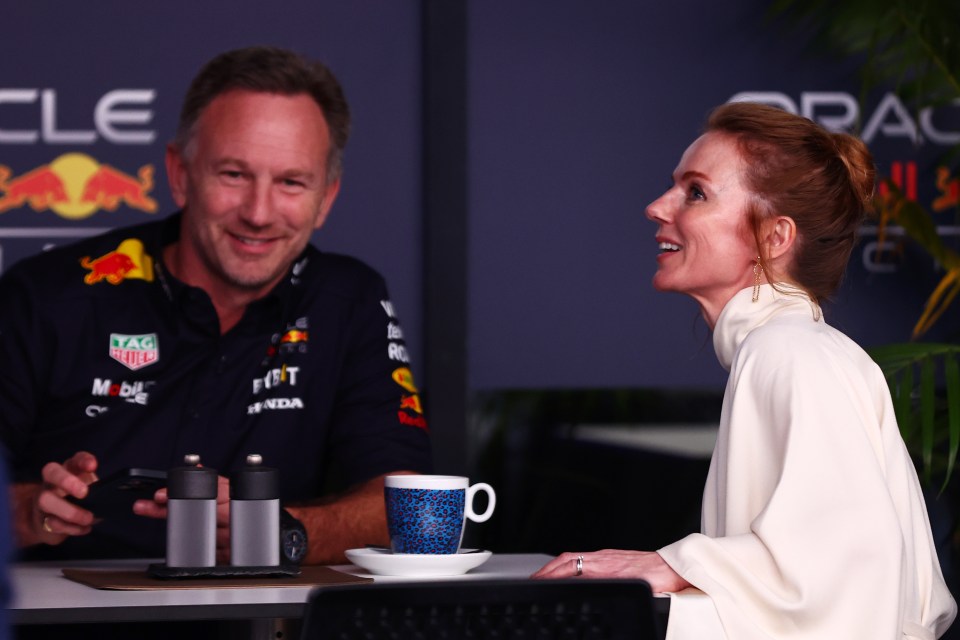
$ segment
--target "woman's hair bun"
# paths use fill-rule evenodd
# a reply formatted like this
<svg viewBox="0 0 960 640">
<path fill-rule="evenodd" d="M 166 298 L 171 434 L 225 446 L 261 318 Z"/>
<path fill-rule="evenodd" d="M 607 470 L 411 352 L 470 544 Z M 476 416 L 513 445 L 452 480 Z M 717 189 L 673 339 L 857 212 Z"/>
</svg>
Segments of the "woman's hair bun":
<svg viewBox="0 0 960 640">
<path fill-rule="evenodd" d="M 833 133 L 832 137 L 837 148 L 838 155 L 846 167 L 852 191 L 863 205 L 865 210 L 870 210 L 875 186 L 876 172 L 871 153 L 863 141 L 851 135 L 842 133 Z"/>
</svg>

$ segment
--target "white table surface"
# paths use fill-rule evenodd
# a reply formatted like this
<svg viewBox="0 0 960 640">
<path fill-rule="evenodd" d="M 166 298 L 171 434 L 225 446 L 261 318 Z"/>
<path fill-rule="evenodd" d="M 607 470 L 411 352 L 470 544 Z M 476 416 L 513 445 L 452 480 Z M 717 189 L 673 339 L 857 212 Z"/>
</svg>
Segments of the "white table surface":
<svg viewBox="0 0 960 640">
<path fill-rule="evenodd" d="M 720 424 L 681 423 L 665 425 L 605 425 L 581 424 L 573 426 L 572 437 L 577 440 L 599 444 L 649 451 L 688 458 L 709 460 L 715 447 Z"/>
<path fill-rule="evenodd" d="M 101 561 L 84 561 L 23 563 L 12 566 L 13 600 L 9 608 L 12 622 L 19 624 L 53 624 L 97 622 L 159 621 L 212 619 L 237 620 L 264 618 L 300 618 L 311 587 L 210 589 L 169 589 L 150 591 L 99 590 L 68 580 L 60 571 L 65 567 L 110 569 L 146 567 L 150 560 Z M 494 554 L 486 563 L 464 575 L 429 579 L 442 580 L 524 579 L 552 558 L 544 554 Z M 428 579 L 387 576 L 374 576 L 351 564 L 334 566 L 338 570 L 355 575 L 374 578 L 375 582 L 414 582 Z"/>
</svg>

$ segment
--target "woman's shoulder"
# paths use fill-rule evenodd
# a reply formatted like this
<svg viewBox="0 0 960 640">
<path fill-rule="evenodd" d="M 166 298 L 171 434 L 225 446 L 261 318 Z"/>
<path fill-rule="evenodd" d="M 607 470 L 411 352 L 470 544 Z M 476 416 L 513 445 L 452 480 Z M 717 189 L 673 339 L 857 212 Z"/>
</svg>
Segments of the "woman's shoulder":
<svg viewBox="0 0 960 640">
<path fill-rule="evenodd" d="M 745 338 L 735 359 L 741 362 L 751 360 L 772 367 L 786 366 L 794 370 L 812 369 L 828 376 L 829 363 L 852 366 L 862 371 L 876 369 L 876 365 L 867 353 L 852 339 L 820 318 L 796 314 L 775 318 L 753 330 Z"/>
<path fill-rule="evenodd" d="M 785 314 L 774 316 L 751 330 L 745 337 L 740 347 L 740 351 L 749 350 L 757 350 L 777 352 L 789 352 L 796 351 L 798 347 L 818 348 L 826 337 L 825 332 L 836 331 L 824 323 L 822 319 L 810 312 Z"/>
</svg>

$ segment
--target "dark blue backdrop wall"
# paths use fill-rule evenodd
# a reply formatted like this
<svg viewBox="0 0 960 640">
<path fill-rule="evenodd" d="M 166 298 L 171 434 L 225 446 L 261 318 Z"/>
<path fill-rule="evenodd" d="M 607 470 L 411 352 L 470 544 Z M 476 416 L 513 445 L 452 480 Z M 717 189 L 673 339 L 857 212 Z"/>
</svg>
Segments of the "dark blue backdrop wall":
<svg viewBox="0 0 960 640">
<path fill-rule="evenodd" d="M 644 218 L 644 206 L 662 193 L 683 150 L 696 137 L 710 108 L 747 91 L 837 128 L 850 128 L 856 120 L 859 89 L 856 67 L 810 49 L 808 38 L 783 22 L 768 20 L 765 1 L 652 3 L 626 0 L 610 2 L 488 0 L 469 4 L 470 156 L 470 324 L 469 375 L 472 388 L 600 387 L 713 388 L 723 385 L 724 376 L 694 304 L 681 296 L 655 293 L 649 282 L 656 267 L 655 225 Z M 929 260 L 907 254 L 893 264 L 877 264 L 875 237 L 868 228 L 852 260 L 850 275 L 826 318 L 864 344 L 905 340 L 938 276 Z M 883 91 L 870 99 L 860 118 L 883 175 L 890 175 L 893 163 L 918 163 L 918 196 L 928 207 L 938 195 L 933 167 L 946 147 L 960 143 L 960 104 L 937 115 L 926 129 Z M 956 202 L 938 214 L 942 233 L 952 234 Z M 917 273 L 927 281 L 917 288 Z"/>
<path fill-rule="evenodd" d="M 938 152 L 959 141 L 960 109 L 947 110 L 923 125 L 880 92 L 857 114 L 855 65 L 808 51 L 805 36 L 764 18 L 766 2 L 739 0 L 729 3 L 543 0 L 317 2 L 297 0 L 274 4 L 241 0 L 70 3 L 37 0 L 6 4 L 0 54 L 0 167 L 8 171 L 0 195 L 0 269 L 27 254 L 95 230 L 150 219 L 172 210 L 162 168 L 163 147 L 173 133 L 179 102 L 189 80 L 203 62 L 221 50 L 260 42 L 290 47 L 328 62 L 345 85 L 356 118 L 340 200 L 315 242 L 323 248 L 359 255 L 386 274 L 406 330 L 418 375 L 431 362 L 426 379 L 450 378 L 463 391 L 514 388 L 623 387 L 721 389 L 723 377 L 694 304 L 679 296 L 654 293 L 649 282 L 655 267 L 654 226 L 643 218 L 644 206 L 666 187 L 674 166 L 711 107 L 746 91 L 839 127 L 850 126 L 859 114 L 885 175 L 912 162 L 918 167 L 918 198 L 928 204 L 938 197 L 933 170 Z M 909 255 L 878 265 L 872 233 L 866 230 L 849 278 L 827 317 L 864 344 L 906 339 L 928 289 L 916 286 L 917 273 L 935 283 L 937 270 L 920 256 Z M 439 222 L 453 221 L 452 251 L 465 257 L 465 273 L 428 291 L 432 301 L 453 301 L 424 335 L 425 282 L 444 269 L 443 261 L 425 263 L 425 234 Z M 156 207 L 135 203 L 84 205 L 75 191 L 90 172 L 106 164 L 137 182 Z M 38 200 L 17 203 L 11 186 L 34 171 L 47 171 L 73 184 L 70 205 L 53 206 Z M 464 402 L 456 401 L 432 421 L 444 460 L 461 461 Z M 462 188 L 425 170 L 424 139 L 431 139 L 464 176 Z M 463 349 L 447 359 L 429 357 L 437 325 L 455 324 Z M 425 114 L 460 115 L 464 145 L 445 145 L 439 123 L 458 122 Z M 421 21 L 423 7 L 459 7 L 464 20 Z M 447 56 L 466 59 L 459 79 L 455 65 L 438 78 L 423 71 Z M 447 205 L 428 206 L 427 196 L 453 188 Z M 942 233 L 950 235 L 955 208 L 940 213 Z M 424 90 L 462 87 L 464 99 Z M 432 33 L 447 36 L 443 47 L 426 46 Z"/>
</svg>

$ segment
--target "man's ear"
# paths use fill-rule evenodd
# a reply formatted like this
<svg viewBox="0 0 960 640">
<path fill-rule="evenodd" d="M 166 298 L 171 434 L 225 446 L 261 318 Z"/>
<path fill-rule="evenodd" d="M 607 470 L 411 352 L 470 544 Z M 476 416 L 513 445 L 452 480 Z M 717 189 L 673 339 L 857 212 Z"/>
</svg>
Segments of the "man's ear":
<svg viewBox="0 0 960 640">
<path fill-rule="evenodd" d="M 796 240 L 797 235 L 796 224 L 794 220 L 788 216 L 781 215 L 774 218 L 764 225 L 763 243 L 765 244 L 767 260 L 775 261 L 790 253 Z"/>
<path fill-rule="evenodd" d="M 180 150 L 172 143 L 166 147 L 165 163 L 169 188 L 173 199 L 177 207 L 182 209 L 185 206 L 187 198 L 187 173 L 185 161 Z"/>
</svg>

